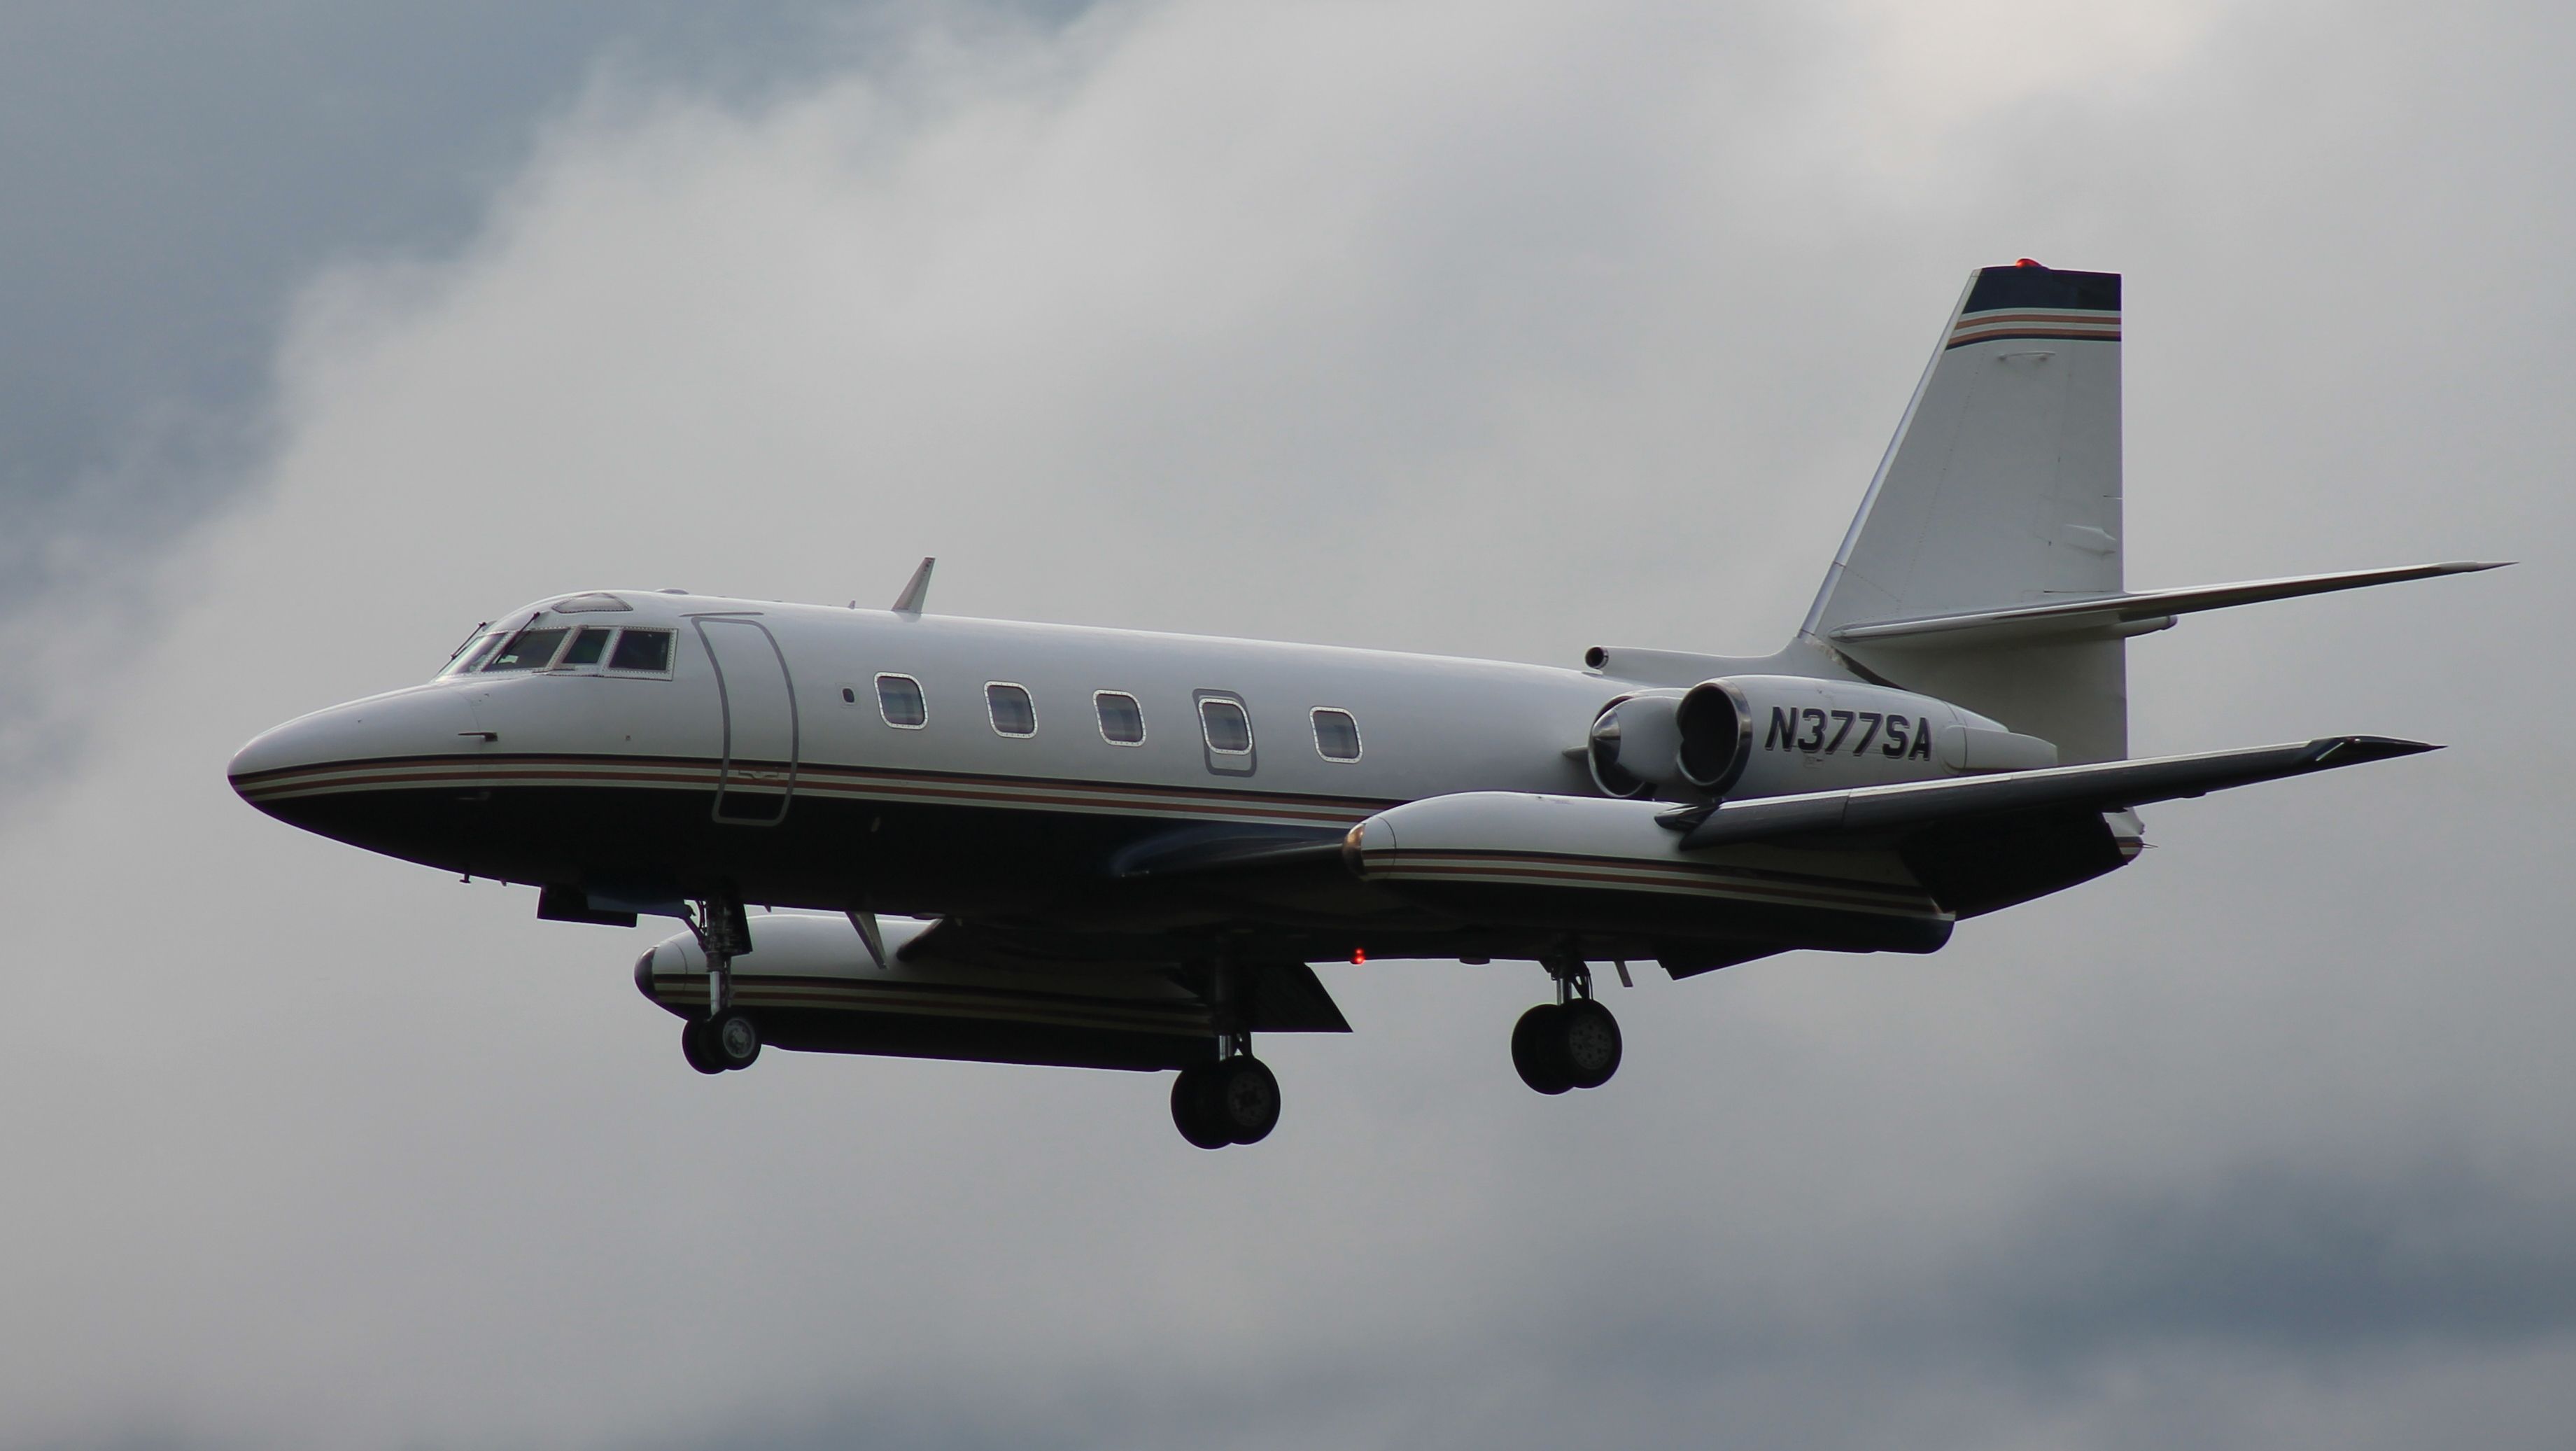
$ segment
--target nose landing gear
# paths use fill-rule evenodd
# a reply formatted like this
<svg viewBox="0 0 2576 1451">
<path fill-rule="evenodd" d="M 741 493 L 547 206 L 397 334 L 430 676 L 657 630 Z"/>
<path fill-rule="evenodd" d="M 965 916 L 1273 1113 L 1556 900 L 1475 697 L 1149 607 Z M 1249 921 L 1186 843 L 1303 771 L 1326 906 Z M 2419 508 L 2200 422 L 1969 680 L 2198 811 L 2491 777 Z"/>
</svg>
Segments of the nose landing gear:
<svg viewBox="0 0 2576 1451">
<path fill-rule="evenodd" d="M 748 1067 L 760 1056 L 761 1040 L 756 1021 L 732 1004 L 732 960 L 750 949 L 747 914 L 739 900 L 729 895 L 704 899 L 686 920 L 706 959 L 708 984 L 708 1016 L 687 1022 L 682 1031 L 682 1049 L 688 1064 L 702 1073 L 711 1074 Z"/>
<path fill-rule="evenodd" d="M 1624 1043 L 1614 1015 L 1594 998 L 1588 965 L 1577 959 L 1559 958 L 1543 962 L 1556 981 L 1558 1002 L 1531 1007 L 1517 1022 L 1510 1041 L 1514 1065 L 1527 1086 L 1548 1096 L 1601 1086 L 1615 1074 L 1622 1057 Z"/>
</svg>

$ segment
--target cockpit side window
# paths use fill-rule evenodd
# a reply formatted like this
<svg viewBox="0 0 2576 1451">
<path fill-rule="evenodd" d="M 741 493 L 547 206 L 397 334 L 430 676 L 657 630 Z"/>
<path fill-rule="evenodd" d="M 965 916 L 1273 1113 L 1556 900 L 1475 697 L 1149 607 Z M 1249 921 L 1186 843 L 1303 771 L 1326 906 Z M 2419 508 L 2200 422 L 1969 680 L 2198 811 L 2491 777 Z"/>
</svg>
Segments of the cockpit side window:
<svg viewBox="0 0 2576 1451">
<path fill-rule="evenodd" d="M 559 664 L 563 667 L 584 667 L 596 665 L 601 659 L 614 632 L 609 628 L 587 627 L 579 630 Z"/>
<path fill-rule="evenodd" d="M 495 633 L 482 636 L 460 651 L 450 664 L 442 673 L 446 675 L 457 675 L 471 672 L 480 666 L 505 636 Z"/>
<path fill-rule="evenodd" d="M 481 668 L 486 672 L 538 670 L 549 666 L 570 631 L 563 628 L 522 629 L 510 638 Z"/>
<path fill-rule="evenodd" d="M 668 630 L 630 629 L 624 630 L 609 658 L 609 669 L 616 670 L 664 672 L 671 668 L 673 634 Z"/>
</svg>

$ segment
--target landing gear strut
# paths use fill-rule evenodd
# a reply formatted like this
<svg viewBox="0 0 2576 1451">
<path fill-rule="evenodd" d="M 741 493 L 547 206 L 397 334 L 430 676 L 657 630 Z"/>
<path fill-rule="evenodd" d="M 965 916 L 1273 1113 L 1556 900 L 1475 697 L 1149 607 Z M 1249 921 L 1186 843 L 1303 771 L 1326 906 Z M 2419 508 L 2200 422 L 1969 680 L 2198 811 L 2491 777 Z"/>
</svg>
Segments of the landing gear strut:
<svg viewBox="0 0 2576 1451">
<path fill-rule="evenodd" d="M 1603 1085 L 1615 1074 L 1623 1053 L 1622 1037 L 1614 1016 L 1594 998 L 1588 964 L 1569 956 L 1542 961 L 1556 981 L 1557 1002 L 1533 1007 L 1520 1018 L 1512 1034 L 1512 1058 L 1521 1077 L 1534 1091 L 1551 1095 Z"/>
<path fill-rule="evenodd" d="M 1183 1068 L 1172 1088 L 1171 1105 L 1175 1125 L 1188 1143 L 1204 1149 L 1259 1142 L 1275 1128 L 1281 1112 L 1281 1094 L 1275 1075 L 1253 1055 L 1244 971 L 1238 962 L 1219 962 L 1209 976 L 1208 988 L 1216 1037 L 1217 1061 Z"/>
<path fill-rule="evenodd" d="M 739 899 L 729 894 L 703 899 L 686 921 L 707 963 L 708 1009 L 705 1017 L 685 1023 L 682 1036 L 683 1055 L 692 1067 L 707 1075 L 750 1066 L 760 1054 L 761 1040 L 756 1021 L 732 1004 L 732 962 L 735 957 L 750 950 L 747 915 Z"/>
</svg>

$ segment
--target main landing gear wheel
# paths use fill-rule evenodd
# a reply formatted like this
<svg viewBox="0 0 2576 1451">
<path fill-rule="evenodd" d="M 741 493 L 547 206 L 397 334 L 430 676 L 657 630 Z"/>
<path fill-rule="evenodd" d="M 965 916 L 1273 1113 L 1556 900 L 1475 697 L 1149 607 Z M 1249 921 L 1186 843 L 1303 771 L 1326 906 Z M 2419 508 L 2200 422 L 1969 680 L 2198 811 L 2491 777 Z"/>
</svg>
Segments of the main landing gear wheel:
<svg viewBox="0 0 2576 1451">
<path fill-rule="evenodd" d="M 1275 1075 L 1258 1060 L 1245 1054 L 1183 1069 L 1173 1087 L 1171 1102 L 1175 1124 L 1187 1142 L 1204 1149 L 1259 1142 L 1275 1128 L 1283 1102 Z"/>
<path fill-rule="evenodd" d="M 1623 1040 L 1615 1018 L 1606 1007 L 1589 998 L 1576 998 L 1564 1003 L 1533 1006 L 1516 1024 L 1512 1038 L 1512 1061 L 1525 1083 L 1539 1093 L 1553 1095 L 1577 1088 L 1595 1088 L 1607 1082 L 1616 1072 L 1623 1054 Z"/>
<path fill-rule="evenodd" d="M 1570 1072 L 1572 1088 L 1587 1089 L 1601 1086 L 1615 1074 L 1623 1056 L 1623 1039 L 1613 1014 L 1595 999 L 1581 998 L 1561 1005 L 1557 1050 Z"/>
<path fill-rule="evenodd" d="M 1553 1045 L 1561 1036 L 1559 1020 L 1564 1009 L 1558 1004 L 1543 1004 L 1530 1008 L 1516 1023 L 1510 1044 L 1515 1068 L 1529 1088 L 1544 1095 L 1559 1095 L 1573 1087 L 1570 1067 Z"/>
</svg>

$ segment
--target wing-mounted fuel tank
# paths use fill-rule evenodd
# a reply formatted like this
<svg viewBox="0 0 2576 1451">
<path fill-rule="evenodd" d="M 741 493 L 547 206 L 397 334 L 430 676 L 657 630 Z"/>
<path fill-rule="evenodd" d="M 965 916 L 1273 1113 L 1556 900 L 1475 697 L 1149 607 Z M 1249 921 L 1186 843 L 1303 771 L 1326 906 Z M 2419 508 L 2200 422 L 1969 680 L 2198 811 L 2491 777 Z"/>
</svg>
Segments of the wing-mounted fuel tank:
<svg viewBox="0 0 2576 1451">
<path fill-rule="evenodd" d="M 1745 675 L 1709 679 L 1686 689 L 1650 688 L 1615 697 L 1593 719 L 1585 749 L 1595 783 L 1604 795 L 1690 801 L 1763 796 L 1933 779 L 1973 773 L 2055 766 L 2055 746 L 1933 697 L 1880 686 L 1791 676 Z"/>
<path fill-rule="evenodd" d="M 761 1042 L 788 1050 L 1147 1070 L 1182 1067 L 1212 1057 L 1216 1021 L 1209 999 L 1165 963 L 1020 960 L 982 952 L 953 953 L 930 922 L 881 919 L 882 967 L 847 917 L 801 913 L 750 914 L 744 932 L 757 950 L 735 961 L 731 1001 L 756 1022 Z M 1348 1031 L 1348 1025 L 1312 971 L 1300 962 L 1260 962 L 1250 984 L 1250 1027 L 1267 1032 Z M 645 997 L 682 1019 L 703 1015 L 708 998 L 706 960 L 690 933 L 660 942 L 636 962 L 635 982 Z"/>
</svg>

